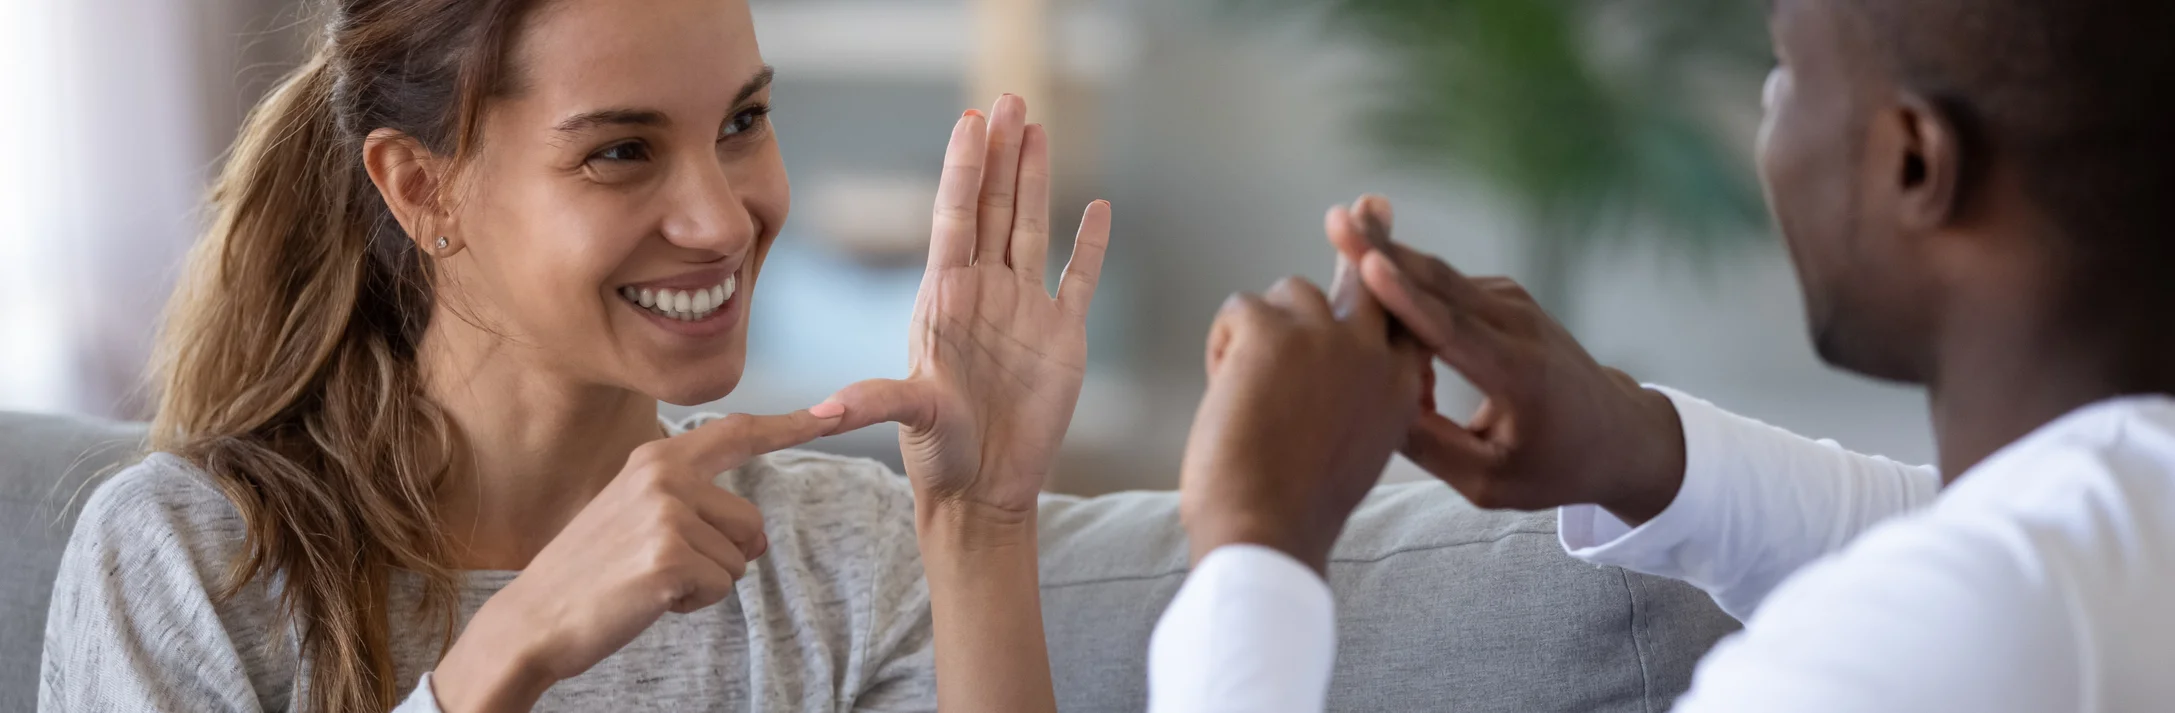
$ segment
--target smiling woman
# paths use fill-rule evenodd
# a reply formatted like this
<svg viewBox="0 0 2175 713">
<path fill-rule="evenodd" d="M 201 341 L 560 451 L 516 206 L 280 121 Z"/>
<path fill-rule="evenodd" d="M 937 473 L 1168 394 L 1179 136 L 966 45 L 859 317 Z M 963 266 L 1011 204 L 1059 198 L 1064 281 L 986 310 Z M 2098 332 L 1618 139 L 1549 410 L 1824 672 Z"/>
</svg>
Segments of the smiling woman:
<svg viewBox="0 0 2175 713">
<path fill-rule="evenodd" d="M 906 710 L 945 709 L 1027 711 L 1053 708 L 1036 585 L 1035 498 L 1070 420 L 1085 368 L 1084 323 L 1110 229 L 1107 203 L 1092 203 L 1056 297 L 1044 290 L 1049 142 L 1016 96 L 960 118 L 946 155 L 906 379 L 864 381 L 796 414 L 660 422 L 656 403 L 703 404 L 731 393 L 743 377 L 748 303 L 789 207 L 789 191 L 768 117 L 770 79 L 741 0 L 665 0 L 632 7 L 604 0 L 338 0 L 314 56 L 254 111 L 216 190 L 217 222 L 196 248 L 163 330 L 154 454 L 105 483 L 86 506 L 62 567 L 47 631 L 40 705 L 51 709 L 402 710 Z M 899 421 L 907 480 L 876 464 L 782 449 L 881 421 Z"/>
</svg>

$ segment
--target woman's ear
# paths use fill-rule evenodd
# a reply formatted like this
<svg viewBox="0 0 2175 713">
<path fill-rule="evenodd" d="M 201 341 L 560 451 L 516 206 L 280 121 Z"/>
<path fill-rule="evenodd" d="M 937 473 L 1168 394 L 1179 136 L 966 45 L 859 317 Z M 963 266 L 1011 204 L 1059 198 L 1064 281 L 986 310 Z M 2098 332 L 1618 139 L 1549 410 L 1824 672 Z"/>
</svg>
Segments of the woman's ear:
<svg viewBox="0 0 2175 713">
<path fill-rule="evenodd" d="M 440 190 L 445 177 L 446 164 L 411 136 L 392 129 L 380 128 L 371 132 L 364 141 L 362 158 L 369 177 L 387 206 L 408 237 L 425 253 L 442 257 L 458 250 L 460 245 L 458 239 L 450 235 L 453 228 L 450 214 L 442 203 Z"/>
</svg>

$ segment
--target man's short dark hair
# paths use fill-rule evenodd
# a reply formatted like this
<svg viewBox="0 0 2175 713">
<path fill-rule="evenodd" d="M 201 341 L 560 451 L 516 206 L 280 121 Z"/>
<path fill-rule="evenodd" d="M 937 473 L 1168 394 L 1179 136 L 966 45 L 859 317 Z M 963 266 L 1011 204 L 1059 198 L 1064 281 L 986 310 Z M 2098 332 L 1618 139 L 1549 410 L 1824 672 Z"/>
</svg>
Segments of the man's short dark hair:
<svg viewBox="0 0 2175 713">
<path fill-rule="evenodd" d="M 1863 21 L 1871 44 L 1899 84 L 1930 99 L 1958 124 L 1969 160 L 1995 156 L 2022 170 L 2025 188 L 2060 228 L 2059 240 L 2092 270 L 2140 268 L 2175 283 L 2166 216 L 2175 212 L 2175 84 L 2175 0 L 1847 0 Z M 1966 181 L 1980 169 L 1965 165 Z"/>
</svg>

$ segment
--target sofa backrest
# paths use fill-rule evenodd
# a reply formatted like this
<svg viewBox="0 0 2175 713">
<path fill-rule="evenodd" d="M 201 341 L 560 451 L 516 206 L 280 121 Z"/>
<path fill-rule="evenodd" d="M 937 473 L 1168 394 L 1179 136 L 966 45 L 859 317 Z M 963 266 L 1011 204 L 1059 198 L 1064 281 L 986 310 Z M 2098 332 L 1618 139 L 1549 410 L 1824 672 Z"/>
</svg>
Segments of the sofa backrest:
<svg viewBox="0 0 2175 713">
<path fill-rule="evenodd" d="M 1718 639 L 1739 627 L 1703 593 L 1683 583 L 1580 562 L 1566 555 L 1557 541 L 1554 513 L 1489 512 L 1474 508 L 1439 481 L 1379 486 L 1361 505 L 1332 554 L 1328 574 L 1337 605 L 1338 654 L 1328 702 L 1330 711 L 1557 711 L 1649 713 L 1664 711 L 1689 684 L 1694 664 Z M 1188 557 L 1174 493 L 1120 493 L 1091 499 L 1047 496 L 1042 507 L 1044 616 L 1061 708 L 1068 711 L 1137 711 L 1145 709 L 1145 643 L 1157 619 L 1184 579 Z"/>
<path fill-rule="evenodd" d="M 1330 704 L 1334 711 L 1661 711 L 1687 686 L 1694 661 L 1736 625 L 1701 593 L 1683 584 L 1572 560 L 1557 545 L 1553 515 L 1477 511 L 1437 482 L 1379 487 L 1361 506 L 1332 557 L 1330 580 L 1338 602 L 1339 651 Z M 1090 498 L 1047 496 L 1042 507 L 1042 603 L 1062 711 L 1141 711 L 1146 701 L 1145 661 L 1147 636 L 1185 576 L 1188 553 L 1173 492 L 1137 492 Z M 45 615 L 53 577 L 77 508 L 101 476 L 139 454 L 144 426 L 74 417 L 0 413 L 0 712 L 35 708 Z"/>
<path fill-rule="evenodd" d="M 35 710 L 46 606 L 61 554 L 72 528 L 74 516 L 99 476 L 139 456 L 146 431 L 144 425 L 79 417 L 0 412 L 0 711 Z"/>
</svg>

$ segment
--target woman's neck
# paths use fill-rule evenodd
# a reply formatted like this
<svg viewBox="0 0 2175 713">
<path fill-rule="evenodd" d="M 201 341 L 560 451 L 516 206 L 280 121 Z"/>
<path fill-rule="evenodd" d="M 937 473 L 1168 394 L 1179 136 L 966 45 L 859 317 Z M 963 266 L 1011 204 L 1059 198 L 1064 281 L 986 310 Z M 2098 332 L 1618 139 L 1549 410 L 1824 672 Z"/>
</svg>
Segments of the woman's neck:
<svg viewBox="0 0 2175 713">
<path fill-rule="evenodd" d="M 536 366 L 528 351 L 455 318 L 435 320 L 417 351 L 427 397 L 439 406 L 459 432 L 464 449 L 437 493 L 442 527 L 449 538 L 455 566 L 464 569 L 521 569 L 618 473 L 635 447 L 663 436 L 655 399 L 624 389 L 577 382 Z"/>
</svg>

